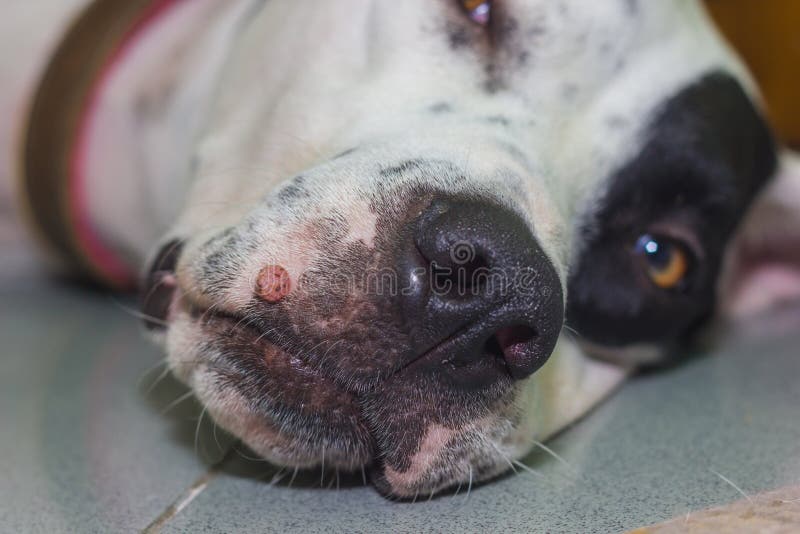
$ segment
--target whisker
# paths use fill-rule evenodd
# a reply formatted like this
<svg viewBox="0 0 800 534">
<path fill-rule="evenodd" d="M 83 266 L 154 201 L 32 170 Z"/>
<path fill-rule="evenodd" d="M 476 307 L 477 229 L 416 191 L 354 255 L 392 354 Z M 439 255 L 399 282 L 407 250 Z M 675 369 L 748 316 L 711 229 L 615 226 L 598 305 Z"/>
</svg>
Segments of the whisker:
<svg viewBox="0 0 800 534">
<path fill-rule="evenodd" d="M 166 328 L 168 326 L 168 322 L 162 319 L 150 315 L 134 309 L 127 306 L 121 302 L 116 298 L 111 298 L 112 303 L 119 309 L 137 319 L 153 323 Z M 151 293 L 157 288 L 158 284 L 151 289 Z M 149 296 L 144 297 L 145 299 L 149 297 Z"/>
<path fill-rule="evenodd" d="M 215 420 L 212 417 L 212 435 L 219 452 L 223 452 L 223 448 L 220 443 L 218 439 L 217 432 L 217 428 L 218 426 Z"/>
<path fill-rule="evenodd" d="M 268 330 L 267 330 L 261 334 L 255 339 L 253 343 L 255 344 L 259 343 L 262 339 L 276 331 L 277 331 L 277 328 L 272 328 Z"/>
<path fill-rule="evenodd" d="M 517 460 L 512 460 L 513 464 L 515 465 L 524 471 L 534 476 L 543 478 L 544 475 L 536 471 L 530 467 L 523 463 Z"/>
<path fill-rule="evenodd" d="M 190 398 L 194 395 L 194 391 L 189 391 L 179 397 L 173 401 L 165 408 L 161 412 L 162 417 L 172 409 L 181 403 Z"/>
<path fill-rule="evenodd" d="M 142 387 L 142 383 L 149 375 L 160 367 L 168 365 L 167 358 L 161 358 L 158 362 L 154 364 L 144 371 L 139 379 L 136 384 L 137 389 L 140 389 Z"/>
<path fill-rule="evenodd" d="M 502 451 L 495 442 L 490 439 L 482 434 L 479 434 L 479 438 L 486 443 L 488 443 L 497 453 L 509 466 L 512 471 L 516 474 L 518 474 L 514 465 L 509 456 L 502 452 Z"/>
<path fill-rule="evenodd" d="M 462 487 L 463 482 L 459 482 L 455 493 L 451 499 L 455 499 L 458 495 Z"/>
<path fill-rule="evenodd" d="M 297 475 L 299 470 L 299 466 L 295 466 L 292 476 L 288 484 L 288 487 L 291 487 L 296 478 Z"/>
<path fill-rule="evenodd" d="M 166 367 L 159 375 L 148 387 L 144 394 L 146 397 L 150 395 L 158 385 L 160 383 L 169 375 L 170 369 L 167 362 L 165 360 L 164 364 Z"/>
<path fill-rule="evenodd" d="M 319 360 L 319 365 L 320 367 L 324 366 L 325 361 L 331 349 L 339 343 L 344 341 L 343 339 L 339 339 L 330 345 L 323 355 Z M 306 351 L 302 354 L 300 356 L 301 359 L 305 358 L 306 359 L 311 356 L 313 351 L 324 344 L 326 340 L 324 340 L 319 343 L 310 349 Z"/>
<path fill-rule="evenodd" d="M 321 460 L 321 472 L 320 487 L 323 487 L 325 470 L 325 447 L 324 443 L 322 447 Z"/>
<path fill-rule="evenodd" d="M 285 476 L 286 474 L 285 469 L 282 468 L 273 476 L 269 484 L 270 486 L 274 486 L 280 482 Z"/>
<path fill-rule="evenodd" d="M 576 339 L 583 339 L 584 336 L 583 336 L 576 330 L 572 327 L 566 324 L 564 324 L 563 329 L 567 331 L 570 334 Z"/>
<path fill-rule="evenodd" d="M 195 455 L 202 459 L 202 457 L 199 453 L 199 435 L 202 422 L 207 409 L 207 407 L 204 407 L 201 412 L 196 426 L 194 438 L 194 449 Z"/>
<path fill-rule="evenodd" d="M 246 460 L 256 462 L 262 462 L 266 463 L 269 461 L 265 459 L 258 457 L 252 457 L 247 455 L 242 452 L 234 445 L 232 448 L 240 457 Z"/>
<path fill-rule="evenodd" d="M 546 452 L 573 472 L 576 472 L 575 468 L 570 464 L 567 461 L 541 442 L 537 440 L 533 439 L 531 442 Z"/>
<path fill-rule="evenodd" d="M 752 504 L 753 502 L 752 498 L 747 494 L 738 486 L 732 481 L 728 478 L 720 473 L 712 469 L 708 470 L 732 487 L 739 493 L 743 496 Z"/>
</svg>

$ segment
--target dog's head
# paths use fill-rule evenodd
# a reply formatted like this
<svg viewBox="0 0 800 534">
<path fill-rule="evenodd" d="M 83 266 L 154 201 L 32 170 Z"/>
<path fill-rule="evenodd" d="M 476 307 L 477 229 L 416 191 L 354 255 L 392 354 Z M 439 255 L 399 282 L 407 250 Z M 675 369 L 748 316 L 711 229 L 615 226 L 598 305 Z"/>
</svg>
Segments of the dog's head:
<svg viewBox="0 0 800 534">
<path fill-rule="evenodd" d="M 371 467 L 377 487 L 396 496 L 412 496 L 495 476 L 542 439 L 587 410 L 635 364 L 662 360 L 713 312 L 716 285 L 727 244 L 754 196 L 775 171 L 775 146 L 755 104 L 749 79 L 694 1 L 649 2 L 633 0 L 590 2 L 441 0 L 302 2 L 285 0 L 265 3 L 249 22 L 230 60 L 207 134 L 198 147 L 193 187 L 182 216 L 153 262 L 145 294 L 145 312 L 166 322 L 160 327 L 174 373 L 192 387 L 215 420 L 268 459 L 284 466 Z"/>
</svg>

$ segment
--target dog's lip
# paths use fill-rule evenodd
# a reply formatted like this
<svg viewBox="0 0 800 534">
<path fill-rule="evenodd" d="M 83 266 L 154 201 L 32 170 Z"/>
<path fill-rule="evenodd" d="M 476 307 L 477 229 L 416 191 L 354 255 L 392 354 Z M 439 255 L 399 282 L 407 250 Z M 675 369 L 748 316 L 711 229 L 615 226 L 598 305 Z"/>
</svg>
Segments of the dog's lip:
<svg viewBox="0 0 800 534">
<path fill-rule="evenodd" d="M 302 367 L 304 371 L 315 372 L 313 368 L 304 361 L 297 352 L 287 347 L 287 343 L 281 343 L 274 329 L 264 328 L 260 321 L 253 318 L 248 318 L 246 314 L 239 314 L 212 306 L 206 307 L 194 301 L 185 292 L 177 291 L 182 295 L 172 305 L 178 306 L 202 327 L 213 327 L 215 322 L 221 322 L 232 328 L 246 330 L 252 334 L 254 343 L 271 345 L 279 349 L 292 359 L 295 367 Z"/>
<path fill-rule="evenodd" d="M 249 317 L 244 313 L 239 313 L 213 306 L 204 306 L 193 299 L 178 285 L 172 305 L 171 321 L 176 309 L 182 310 L 204 327 L 213 327 L 215 322 L 222 322 L 229 327 L 246 330 L 251 333 L 254 343 L 267 344 L 279 349 L 291 359 L 292 366 L 299 371 L 311 373 L 332 383 L 336 388 L 353 393 L 361 393 L 378 388 L 383 383 L 399 375 L 421 371 L 451 368 L 459 368 L 459 380 L 471 378 L 478 382 L 512 379 L 512 375 L 504 359 L 491 354 L 486 350 L 481 350 L 480 355 L 464 358 L 463 344 L 480 335 L 485 326 L 482 319 L 464 323 L 457 328 L 446 338 L 425 349 L 411 358 L 381 372 L 353 389 L 344 386 L 302 357 L 303 350 L 291 346 L 293 340 L 277 329 L 270 328 L 257 317 Z M 208 335 L 220 335 L 220 331 L 207 332 Z"/>
<path fill-rule="evenodd" d="M 266 329 L 250 320 L 246 316 L 238 315 L 224 311 L 217 311 L 184 304 L 184 308 L 189 308 L 189 313 L 203 330 L 206 335 L 213 336 L 221 336 L 232 335 L 233 330 L 245 331 L 252 343 L 265 349 L 274 349 L 285 356 L 286 362 L 295 372 L 314 376 L 318 380 L 322 380 L 331 388 L 343 393 L 347 392 L 322 372 L 312 366 L 301 356 L 302 351 L 291 349 L 286 342 L 281 342 L 271 329 Z"/>
</svg>

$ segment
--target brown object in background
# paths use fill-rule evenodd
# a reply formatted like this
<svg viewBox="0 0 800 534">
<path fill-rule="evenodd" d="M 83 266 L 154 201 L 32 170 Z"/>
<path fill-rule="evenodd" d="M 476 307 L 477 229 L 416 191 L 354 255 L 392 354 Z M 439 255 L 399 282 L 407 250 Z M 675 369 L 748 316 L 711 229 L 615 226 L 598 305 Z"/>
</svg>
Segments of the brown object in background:
<svg viewBox="0 0 800 534">
<path fill-rule="evenodd" d="M 781 139 L 800 149 L 800 0 L 707 0 L 711 14 L 748 64 L 760 85 L 767 102 L 770 119 Z"/>
</svg>

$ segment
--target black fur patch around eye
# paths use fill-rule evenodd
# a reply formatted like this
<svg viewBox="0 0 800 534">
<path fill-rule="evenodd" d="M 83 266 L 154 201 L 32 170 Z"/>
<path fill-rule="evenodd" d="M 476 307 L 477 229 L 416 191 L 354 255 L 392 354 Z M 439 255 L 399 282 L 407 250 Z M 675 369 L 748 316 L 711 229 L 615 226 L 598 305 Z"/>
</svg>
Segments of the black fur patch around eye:
<svg viewBox="0 0 800 534">
<path fill-rule="evenodd" d="M 713 312 L 716 280 L 726 244 L 755 195 L 776 170 L 776 150 L 772 137 L 764 121 L 736 80 L 727 74 L 715 71 L 674 96 L 658 110 L 649 128 L 645 145 L 636 157 L 613 175 L 600 207 L 580 233 L 589 237 L 569 279 L 568 324 L 589 342 L 608 346 L 622 346 L 641 343 L 667 346 L 683 338 Z M 650 285 L 630 252 L 638 236 L 649 231 L 654 224 L 677 224 L 691 232 L 702 247 L 702 256 L 691 286 L 683 293 L 666 292 Z"/>
</svg>

